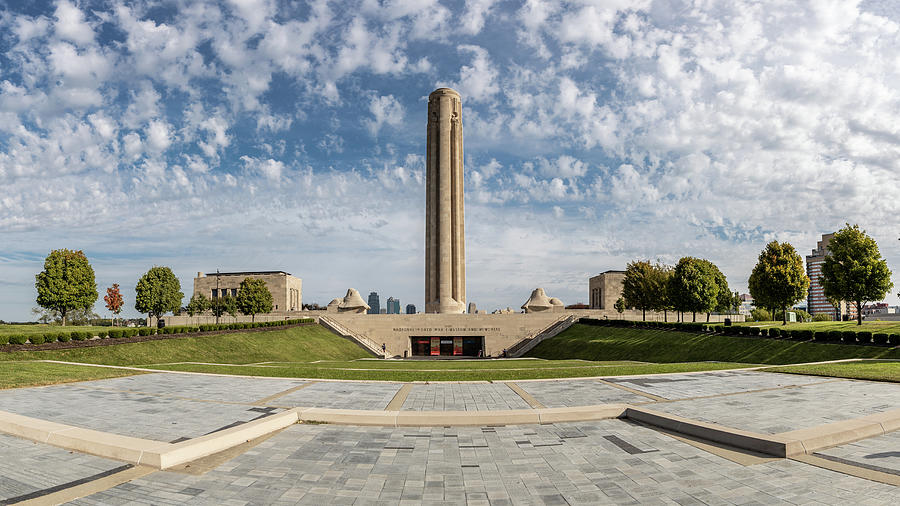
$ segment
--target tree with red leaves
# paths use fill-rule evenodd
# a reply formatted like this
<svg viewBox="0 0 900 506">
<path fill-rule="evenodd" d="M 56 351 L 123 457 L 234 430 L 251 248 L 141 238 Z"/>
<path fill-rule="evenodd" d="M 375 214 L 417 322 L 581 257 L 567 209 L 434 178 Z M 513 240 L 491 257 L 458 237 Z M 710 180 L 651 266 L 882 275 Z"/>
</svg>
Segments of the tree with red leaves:
<svg viewBox="0 0 900 506">
<path fill-rule="evenodd" d="M 121 312 L 124 302 L 119 290 L 119 285 L 114 283 L 112 286 L 107 289 L 107 295 L 103 298 L 106 303 L 106 308 L 111 311 L 114 315 L 118 315 Z"/>
</svg>

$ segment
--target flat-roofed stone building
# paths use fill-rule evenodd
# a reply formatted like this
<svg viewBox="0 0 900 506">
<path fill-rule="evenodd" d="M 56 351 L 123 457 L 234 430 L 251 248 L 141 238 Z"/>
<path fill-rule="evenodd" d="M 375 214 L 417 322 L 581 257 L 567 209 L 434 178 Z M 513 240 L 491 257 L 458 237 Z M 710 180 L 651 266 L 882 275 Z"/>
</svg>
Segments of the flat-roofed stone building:
<svg viewBox="0 0 900 506">
<path fill-rule="evenodd" d="M 590 309 L 596 309 L 613 310 L 616 301 L 622 294 L 625 271 L 613 270 L 609 270 L 589 279 L 589 291 Z"/>
<path fill-rule="evenodd" d="M 302 305 L 302 280 L 284 271 L 249 271 L 247 272 L 237 272 L 207 273 L 199 272 L 194 281 L 193 295 L 202 294 L 208 298 L 213 299 L 226 296 L 236 296 L 242 281 L 247 278 L 263 279 L 273 298 L 273 312 L 301 311 Z"/>
</svg>

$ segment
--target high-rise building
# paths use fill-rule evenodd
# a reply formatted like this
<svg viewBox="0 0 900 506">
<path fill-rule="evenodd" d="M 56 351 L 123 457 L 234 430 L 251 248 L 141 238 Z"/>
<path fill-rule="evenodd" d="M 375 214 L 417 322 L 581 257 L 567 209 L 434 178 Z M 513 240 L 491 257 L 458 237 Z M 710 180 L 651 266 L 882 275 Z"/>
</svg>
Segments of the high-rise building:
<svg viewBox="0 0 900 506">
<path fill-rule="evenodd" d="M 368 304 L 371 308 L 366 312 L 369 314 L 380 314 L 381 312 L 379 295 L 375 291 L 371 291 L 368 297 Z"/>
<path fill-rule="evenodd" d="M 385 308 L 387 314 L 400 314 L 400 299 L 394 299 L 393 297 L 389 297 L 386 302 L 386 306 Z"/>
<path fill-rule="evenodd" d="M 413 304 L 407 304 L 406 309 L 406 314 L 416 314 L 416 306 Z"/>
<path fill-rule="evenodd" d="M 821 281 L 823 265 L 826 257 L 829 253 L 828 246 L 835 233 L 823 235 L 821 240 L 817 242 L 817 246 L 806 259 L 807 269 L 807 274 L 810 280 L 807 304 L 807 312 L 812 315 L 821 314 L 829 314 L 836 320 L 840 320 L 843 315 L 847 315 L 851 318 L 855 318 L 856 314 L 855 305 L 841 301 L 837 308 L 825 297 L 824 287 Z"/>
</svg>

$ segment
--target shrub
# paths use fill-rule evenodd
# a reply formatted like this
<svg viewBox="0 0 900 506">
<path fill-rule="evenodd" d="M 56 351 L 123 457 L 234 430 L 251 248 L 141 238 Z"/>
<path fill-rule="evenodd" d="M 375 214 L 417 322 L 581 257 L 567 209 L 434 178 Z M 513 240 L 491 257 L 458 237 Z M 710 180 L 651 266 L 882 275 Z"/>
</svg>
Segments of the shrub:
<svg viewBox="0 0 900 506">
<path fill-rule="evenodd" d="M 75 331 L 69 333 L 70 336 L 73 341 L 80 341 L 84 340 L 84 337 L 83 337 L 81 332 Z"/>
<path fill-rule="evenodd" d="M 28 336 L 19 334 L 13 334 L 8 337 L 9 344 L 23 345 L 27 342 Z"/>
<path fill-rule="evenodd" d="M 873 340 L 875 344 L 887 344 L 888 340 L 888 334 L 884 333 L 877 333 L 873 334 Z"/>
<path fill-rule="evenodd" d="M 138 329 L 138 332 L 140 336 L 146 336 L 150 335 L 150 329 L 147 327 L 142 327 Z"/>
<path fill-rule="evenodd" d="M 857 335 L 855 331 L 842 331 L 841 336 L 841 340 L 845 343 L 855 343 L 856 341 Z"/>
<path fill-rule="evenodd" d="M 72 336 L 68 333 L 58 333 L 56 337 L 59 342 L 69 342 Z"/>
<path fill-rule="evenodd" d="M 0 345 L 4 345 L 9 343 L 9 336 L 5 335 L 0 335 Z"/>
<path fill-rule="evenodd" d="M 781 335 L 781 329 L 777 327 L 770 327 L 768 331 L 769 337 L 774 338 L 779 338 Z"/>
<path fill-rule="evenodd" d="M 124 335 L 124 329 L 111 329 L 109 332 L 109 337 L 111 338 L 118 339 L 123 337 Z"/>
<path fill-rule="evenodd" d="M 812 316 L 812 321 L 815 322 L 828 321 L 832 321 L 833 319 L 831 315 L 829 314 L 824 313 L 820 313 Z"/>
<path fill-rule="evenodd" d="M 44 336 L 41 334 L 34 334 L 29 336 L 29 341 L 32 343 L 30 344 L 39 345 L 44 343 Z"/>
<path fill-rule="evenodd" d="M 861 331 L 857 333 L 857 342 L 864 344 L 871 344 L 873 335 L 871 331 Z"/>
<path fill-rule="evenodd" d="M 134 328 L 129 328 L 131 329 L 126 329 L 126 333 L 125 336 L 128 337 L 134 337 L 138 335 L 138 329 Z"/>
<path fill-rule="evenodd" d="M 759 336 L 760 334 L 761 329 L 758 327 L 750 327 L 749 330 L 749 335 L 754 336 Z"/>
<path fill-rule="evenodd" d="M 888 335 L 888 344 L 892 345 L 893 346 L 900 345 L 900 334 L 893 333 Z"/>
<path fill-rule="evenodd" d="M 791 329 L 787 329 L 781 328 L 783 329 L 780 329 L 781 336 L 786 339 L 793 339 L 793 335 L 794 331 Z"/>
<path fill-rule="evenodd" d="M 56 341 L 57 341 L 58 335 L 57 333 L 46 333 L 42 336 L 44 337 L 44 342 L 47 343 L 52 343 Z"/>
<path fill-rule="evenodd" d="M 97 331 L 97 337 L 101 339 L 108 338 L 109 336 L 109 331 L 104 329 L 104 330 Z"/>
<path fill-rule="evenodd" d="M 842 338 L 842 332 L 837 330 L 831 330 L 833 331 L 821 332 L 817 333 L 817 339 L 822 340 L 829 342 L 840 342 Z"/>
</svg>

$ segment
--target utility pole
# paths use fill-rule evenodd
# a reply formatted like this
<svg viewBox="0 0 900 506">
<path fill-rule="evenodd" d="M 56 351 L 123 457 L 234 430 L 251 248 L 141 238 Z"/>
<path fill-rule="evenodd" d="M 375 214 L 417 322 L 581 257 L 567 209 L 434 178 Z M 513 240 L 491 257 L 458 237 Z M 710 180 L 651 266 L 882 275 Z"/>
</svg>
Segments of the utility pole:
<svg viewBox="0 0 900 506">
<path fill-rule="evenodd" d="M 218 304 L 218 299 L 220 299 L 219 284 L 219 270 L 217 267 L 216 278 L 216 302 L 214 303 Z M 216 307 L 215 315 L 216 317 L 216 325 L 220 324 L 219 323 L 219 314 L 220 312 L 219 307 Z"/>
</svg>

